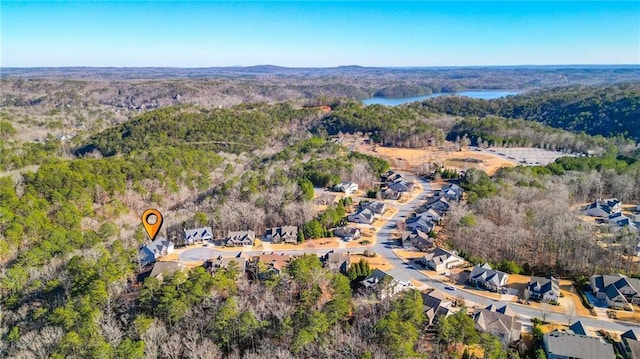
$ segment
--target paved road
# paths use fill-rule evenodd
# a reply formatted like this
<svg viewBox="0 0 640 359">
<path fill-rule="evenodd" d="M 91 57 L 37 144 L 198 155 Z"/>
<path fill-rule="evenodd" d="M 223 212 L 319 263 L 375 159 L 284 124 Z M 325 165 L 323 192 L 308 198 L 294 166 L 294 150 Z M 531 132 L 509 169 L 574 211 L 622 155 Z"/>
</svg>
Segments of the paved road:
<svg viewBox="0 0 640 359">
<path fill-rule="evenodd" d="M 323 255 L 330 251 L 343 252 L 356 252 L 366 249 L 372 249 L 379 255 L 385 258 L 393 267 L 388 273 L 401 281 L 415 281 L 462 298 L 467 301 L 476 303 L 480 301 L 484 307 L 493 304 L 509 304 L 510 308 L 521 317 L 520 321 L 526 326 L 531 326 L 531 318 L 541 317 L 541 310 L 532 307 L 511 302 L 492 299 L 461 289 L 457 289 L 453 292 L 445 289 L 448 284 L 426 275 L 396 255 L 389 240 L 392 233 L 397 224 L 410 216 L 414 210 L 423 201 L 426 194 L 433 189 L 429 182 L 421 178 L 414 178 L 414 181 L 420 182 L 424 191 L 407 203 L 397 203 L 398 212 L 383 225 L 377 234 L 375 247 L 360 247 L 329 249 L 303 250 L 273 251 L 277 253 L 284 253 L 292 255 L 300 255 L 306 253 L 312 253 L 318 255 Z M 611 320 L 604 320 L 591 317 L 585 317 L 575 316 L 572 321 L 581 320 L 586 326 L 601 329 L 617 331 L 625 331 L 631 328 L 640 328 L 640 326 L 624 322 Z M 189 250 L 180 254 L 180 260 L 204 260 L 218 255 L 230 256 L 235 253 L 218 251 L 213 247 L 204 247 Z M 547 315 L 547 321 L 566 323 L 567 319 L 564 314 L 552 312 Z M 250 255 L 259 255 L 266 251 L 249 250 L 241 252 Z M 412 176 L 406 176 L 409 180 Z"/>
</svg>

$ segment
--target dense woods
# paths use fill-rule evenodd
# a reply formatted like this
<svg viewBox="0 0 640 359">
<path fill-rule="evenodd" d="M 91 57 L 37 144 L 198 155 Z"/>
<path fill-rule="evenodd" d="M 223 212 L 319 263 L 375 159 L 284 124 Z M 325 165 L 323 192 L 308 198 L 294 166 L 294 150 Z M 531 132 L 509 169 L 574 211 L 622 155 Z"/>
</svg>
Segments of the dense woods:
<svg viewBox="0 0 640 359">
<path fill-rule="evenodd" d="M 563 87 L 546 90 L 534 91 L 519 95 L 487 101 L 462 97 L 440 98 L 431 99 L 420 104 L 431 111 L 463 116 L 498 116 L 536 121 L 553 127 L 565 129 L 574 132 L 584 132 L 591 135 L 601 135 L 607 137 L 621 135 L 640 141 L 640 127 L 636 124 L 640 115 L 640 85 L 636 83 L 627 83 L 607 86 L 585 86 Z"/>
</svg>

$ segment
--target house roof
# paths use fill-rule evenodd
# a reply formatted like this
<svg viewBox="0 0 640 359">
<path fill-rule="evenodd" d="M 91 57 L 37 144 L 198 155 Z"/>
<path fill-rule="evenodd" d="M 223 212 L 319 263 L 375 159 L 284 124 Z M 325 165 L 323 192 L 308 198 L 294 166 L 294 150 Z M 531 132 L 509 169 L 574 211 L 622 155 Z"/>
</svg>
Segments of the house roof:
<svg viewBox="0 0 640 359">
<path fill-rule="evenodd" d="M 174 244 L 170 241 L 164 238 L 157 238 L 149 244 L 145 246 L 154 253 L 162 253 L 164 249 L 168 248 L 168 247 L 173 245 Z"/>
<path fill-rule="evenodd" d="M 598 292 L 604 292 L 611 301 L 619 300 L 619 296 L 624 295 L 621 293 L 636 295 L 640 295 L 638 288 L 640 288 L 640 279 L 634 278 L 629 278 L 621 274 L 617 274 L 613 275 L 596 275 L 592 276 L 592 281 L 595 285 Z"/>
<path fill-rule="evenodd" d="M 436 310 L 441 306 L 445 306 L 450 304 L 453 302 L 448 298 L 447 294 L 437 289 L 435 289 L 428 293 L 421 293 L 423 301 L 423 305 L 429 308 L 433 308 Z"/>
<path fill-rule="evenodd" d="M 156 277 L 161 280 L 163 276 L 171 274 L 179 270 L 183 270 L 184 266 L 178 262 L 161 261 L 155 263 L 149 277 Z"/>
<path fill-rule="evenodd" d="M 248 239 L 252 241 L 255 239 L 255 233 L 252 229 L 247 231 L 229 231 L 227 236 L 224 240 L 240 241 L 244 241 Z"/>
<path fill-rule="evenodd" d="M 356 227 L 348 227 L 344 226 L 342 227 L 338 227 L 333 230 L 333 232 L 335 236 L 344 238 L 347 237 L 352 237 L 357 235 L 360 231 L 360 229 Z"/>
<path fill-rule="evenodd" d="M 254 256 L 254 260 L 263 263 L 271 265 L 275 269 L 279 271 L 288 266 L 290 262 L 295 256 L 288 255 L 283 253 L 277 254 L 272 253 L 268 254 L 263 253 L 262 255 Z"/>
<path fill-rule="evenodd" d="M 328 253 L 325 256 L 325 262 L 327 265 L 334 266 L 342 266 L 343 262 L 347 264 L 347 267 L 351 262 L 349 253 L 339 252 L 335 252 L 333 251 Z"/>
<path fill-rule="evenodd" d="M 374 217 L 374 213 L 369 209 L 368 208 L 364 208 L 355 213 L 355 214 L 348 216 L 350 218 L 354 218 L 359 217 L 364 219 L 367 221 L 372 221 Z"/>
<path fill-rule="evenodd" d="M 240 270 L 244 272 L 246 266 L 247 258 L 242 256 L 230 257 L 226 257 L 218 256 L 207 260 L 204 264 L 205 269 L 211 270 L 221 268 L 226 268 L 232 261 L 237 263 Z"/>
<path fill-rule="evenodd" d="M 189 229 L 185 229 L 184 231 L 185 239 L 188 240 L 193 240 L 212 239 L 213 237 L 213 233 L 211 227 L 203 227 L 201 228 Z"/>
<path fill-rule="evenodd" d="M 532 277 L 528 285 L 529 292 L 535 292 L 539 293 L 543 295 L 548 292 L 552 292 L 559 296 L 560 292 L 560 288 L 558 279 L 551 277 Z M 541 288 L 538 290 L 535 288 Z"/>
<path fill-rule="evenodd" d="M 283 226 L 279 227 L 267 228 L 266 233 L 267 236 L 276 237 L 295 237 L 297 236 L 298 228 L 297 226 Z"/>
<path fill-rule="evenodd" d="M 576 321 L 576 322 L 572 324 L 569 328 L 573 333 L 579 335 L 588 336 L 588 333 L 586 329 L 581 321 Z"/>
<path fill-rule="evenodd" d="M 394 277 L 379 269 L 375 269 L 373 272 L 362 281 L 360 283 L 366 287 L 370 287 L 374 285 L 383 280 L 387 280 L 392 281 L 396 279 Z"/>
<path fill-rule="evenodd" d="M 379 202 L 375 201 L 377 202 L 372 202 L 364 203 L 362 207 L 364 209 L 368 209 L 374 212 L 378 213 L 382 213 L 386 205 L 382 202 Z"/>
<path fill-rule="evenodd" d="M 629 329 L 628 331 L 624 332 L 621 336 L 622 338 L 626 338 L 638 341 L 639 339 L 640 341 L 640 330 L 636 329 Z"/>
<path fill-rule="evenodd" d="M 485 308 L 487 310 L 493 312 L 499 313 L 510 316 L 515 316 L 515 312 L 505 304 L 505 305 L 490 304 L 490 305 Z"/>
<path fill-rule="evenodd" d="M 592 359 L 615 358 L 614 350 L 612 345 L 601 341 L 600 339 L 566 332 L 554 331 L 544 335 L 544 340 L 548 355 L 549 353 L 559 357 L 569 357 L 587 359 Z"/>
<path fill-rule="evenodd" d="M 463 261 L 463 259 L 456 254 L 455 251 L 451 251 L 438 247 L 425 254 L 424 259 L 427 261 L 433 261 L 436 265 L 445 263 L 451 260 Z"/>
<path fill-rule="evenodd" d="M 521 331 L 521 323 L 517 322 L 514 316 L 501 313 L 482 308 L 474 310 L 473 318 L 476 323 L 477 328 L 483 331 L 487 331 L 489 329 L 498 330 L 507 334 L 511 337 L 512 333 Z"/>
<path fill-rule="evenodd" d="M 487 263 L 480 265 L 476 265 L 472 270 L 469 278 L 478 281 L 491 283 L 498 287 L 501 286 L 502 282 L 508 277 L 508 274 L 501 271 L 495 270 Z"/>
</svg>

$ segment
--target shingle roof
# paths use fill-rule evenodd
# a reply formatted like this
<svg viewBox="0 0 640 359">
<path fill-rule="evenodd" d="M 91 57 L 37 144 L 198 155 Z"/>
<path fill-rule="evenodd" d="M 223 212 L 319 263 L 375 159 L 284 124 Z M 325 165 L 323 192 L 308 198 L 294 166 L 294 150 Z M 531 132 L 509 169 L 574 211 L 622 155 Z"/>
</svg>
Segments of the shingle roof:
<svg viewBox="0 0 640 359">
<path fill-rule="evenodd" d="M 587 330 L 586 329 L 581 321 L 576 321 L 578 322 L 573 323 L 569 328 L 574 334 L 588 336 Z"/>
<path fill-rule="evenodd" d="M 185 238 L 187 241 L 198 240 L 212 239 L 213 237 L 212 231 L 211 227 L 203 227 L 201 228 L 189 229 L 185 229 L 184 232 Z"/>
<path fill-rule="evenodd" d="M 614 350 L 612 345 L 601 341 L 600 339 L 558 331 L 555 331 L 544 335 L 544 341 L 548 354 L 553 354 L 557 356 L 569 357 L 585 359 L 604 359 L 615 358 Z"/>
</svg>

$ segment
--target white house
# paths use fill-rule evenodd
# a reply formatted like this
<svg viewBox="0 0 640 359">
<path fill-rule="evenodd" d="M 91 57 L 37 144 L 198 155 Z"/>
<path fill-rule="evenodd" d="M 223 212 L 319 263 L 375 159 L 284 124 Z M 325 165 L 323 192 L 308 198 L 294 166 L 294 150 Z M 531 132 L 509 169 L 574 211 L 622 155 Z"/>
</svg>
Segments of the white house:
<svg viewBox="0 0 640 359">
<path fill-rule="evenodd" d="M 209 240 L 213 240 L 213 236 L 211 227 L 201 227 L 203 228 L 188 229 L 184 229 L 184 235 L 186 244 L 192 244 Z"/>
<path fill-rule="evenodd" d="M 560 288 L 558 279 L 551 277 L 546 278 L 542 277 L 532 277 L 528 285 L 527 289 L 529 292 L 530 298 L 544 302 L 557 302 L 560 295 Z"/>
<path fill-rule="evenodd" d="M 446 270 L 463 265 L 465 261 L 463 258 L 459 257 L 455 251 L 451 251 L 438 247 L 429 252 L 423 257 L 422 261 L 431 269 L 439 273 L 445 272 Z"/>
<path fill-rule="evenodd" d="M 334 186 L 334 190 L 338 192 L 343 192 L 348 195 L 349 195 L 358 191 L 358 186 L 356 183 L 352 182 L 342 182 Z"/>
<path fill-rule="evenodd" d="M 149 244 L 144 246 L 140 248 L 139 253 L 139 257 L 141 265 L 147 265 L 155 262 L 157 258 L 167 255 L 174 252 L 174 243 L 164 238 L 158 238 Z"/>
<path fill-rule="evenodd" d="M 350 222 L 365 224 L 372 224 L 374 220 L 375 214 L 369 209 L 366 208 L 361 210 L 354 214 L 347 216 L 347 220 Z"/>
</svg>

